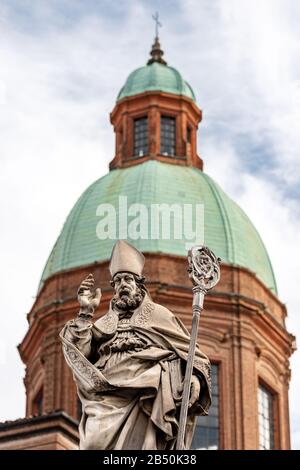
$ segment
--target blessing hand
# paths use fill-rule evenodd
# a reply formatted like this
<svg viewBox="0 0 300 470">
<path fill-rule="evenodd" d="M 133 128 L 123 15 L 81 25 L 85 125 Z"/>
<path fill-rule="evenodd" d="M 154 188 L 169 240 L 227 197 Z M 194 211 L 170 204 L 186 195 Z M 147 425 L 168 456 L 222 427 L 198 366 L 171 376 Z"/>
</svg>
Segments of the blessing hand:
<svg viewBox="0 0 300 470">
<path fill-rule="evenodd" d="M 84 315 L 93 316 L 94 311 L 99 305 L 101 297 L 101 291 L 99 288 L 95 289 L 94 287 L 95 283 L 93 275 L 89 274 L 82 282 L 78 290 L 78 301 L 80 305 L 80 310 L 79 315 Z"/>
</svg>

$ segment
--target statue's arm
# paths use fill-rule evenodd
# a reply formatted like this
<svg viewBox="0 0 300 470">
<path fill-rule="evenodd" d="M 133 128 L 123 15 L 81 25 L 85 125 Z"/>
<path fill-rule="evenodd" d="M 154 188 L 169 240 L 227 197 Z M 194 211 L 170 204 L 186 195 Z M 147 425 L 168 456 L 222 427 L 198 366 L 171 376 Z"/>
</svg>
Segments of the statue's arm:
<svg viewBox="0 0 300 470">
<path fill-rule="evenodd" d="M 66 339 L 73 343 L 87 359 L 92 354 L 92 337 L 93 339 L 92 331 L 93 321 L 92 321 L 95 309 L 98 307 L 101 297 L 101 293 L 100 289 L 94 289 L 94 277 L 90 274 L 81 284 L 78 290 L 78 300 L 80 305 L 80 309 L 76 318 L 68 323 L 65 334 Z"/>
</svg>

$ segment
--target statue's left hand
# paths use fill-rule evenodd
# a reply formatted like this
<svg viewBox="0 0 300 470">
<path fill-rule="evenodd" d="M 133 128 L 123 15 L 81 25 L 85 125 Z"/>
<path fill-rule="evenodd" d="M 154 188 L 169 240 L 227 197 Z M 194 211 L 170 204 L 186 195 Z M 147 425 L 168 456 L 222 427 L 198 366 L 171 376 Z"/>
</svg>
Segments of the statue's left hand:
<svg viewBox="0 0 300 470">
<path fill-rule="evenodd" d="M 190 395 L 189 404 L 189 408 L 191 408 L 195 403 L 198 400 L 200 392 L 200 382 L 197 376 L 196 375 L 192 375 L 191 382 Z"/>
</svg>

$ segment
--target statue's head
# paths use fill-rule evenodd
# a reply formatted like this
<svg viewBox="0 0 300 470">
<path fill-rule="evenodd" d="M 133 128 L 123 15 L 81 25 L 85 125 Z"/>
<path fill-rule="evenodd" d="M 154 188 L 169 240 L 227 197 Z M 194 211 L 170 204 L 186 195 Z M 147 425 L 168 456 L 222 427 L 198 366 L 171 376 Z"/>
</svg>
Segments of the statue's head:
<svg viewBox="0 0 300 470">
<path fill-rule="evenodd" d="M 115 293 L 112 299 L 112 306 L 124 311 L 129 310 L 133 310 L 137 308 L 141 303 L 145 295 L 146 289 L 144 285 L 145 277 L 129 272 L 117 272 L 111 281 L 111 285 L 114 287 Z"/>
<path fill-rule="evenodd" d="M 145 279 L 142 274 L 145 259 L 142 253 L 126 241 L 124 240 L 118 240 L 115 244 L 112 253 L 109 267 L 112 278 L 111 284 L 115 290 L 115 294 L 112 300 L 112 307 L 116 306 L 119 310 L 132 310 L 138 307 L 143 300 L 146 290 L 144 283 Z"/>
</svg>

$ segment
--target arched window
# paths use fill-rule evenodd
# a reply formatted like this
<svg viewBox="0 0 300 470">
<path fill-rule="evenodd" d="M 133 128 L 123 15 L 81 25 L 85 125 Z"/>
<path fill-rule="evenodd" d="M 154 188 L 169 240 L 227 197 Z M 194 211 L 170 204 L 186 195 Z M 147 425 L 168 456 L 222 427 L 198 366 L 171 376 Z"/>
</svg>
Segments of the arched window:
<svg viewBox="0 0 300 470">
<path fill-rule="evenodd" d="M 139 156 L 141 157 L 148 154 L 148 119 L 147 117 L 143 117 L 134 120 L 134 156 Z"/>
<path fill-rule="evenodd" d="M 259 384 L 258 393 L 258 405 L 259 427 L 259 442 L 261 450 L 271 450 L 275 448 L 274 441 L 274 395 L 265 387 L 261 384 Z"/>
<path fill-rule="evenodd" d="M 188 125 L 187 130 L 187 143 L 190 144 L 191 144 L 192 134 L 191 126 L 190 128 Z"/>
<path fill-rule="evenodd" d="M 169 156 L 175 156 L 176 136 L 176 121 L 174 117 L 161 116 L 160 129 L 160 136 L 161 154 Z"/>
<path fill-rule="evenodd" d="M 43 411 L 43 387 L 41 387 L 39 391 L 36 395 L 33 401 L 32 408 L 32 413 L 34 416 L 38 416 L 42 415 Z"/>
<path fill-rule="evenodd" d="M 209 412 L 208 416 L 199 416 L 197 420 L 197 425 L 195 430 L 194 437 L 192 443 L 192 449 L 207 449 L 214 450 L 219 449 L 219 403 L 219 369 L 218 365 L 214 364 L 211 367 L 212 389 L 212 403 Z"/>
</svg>

